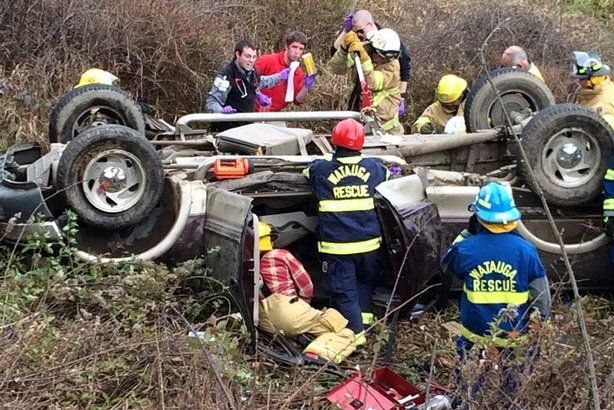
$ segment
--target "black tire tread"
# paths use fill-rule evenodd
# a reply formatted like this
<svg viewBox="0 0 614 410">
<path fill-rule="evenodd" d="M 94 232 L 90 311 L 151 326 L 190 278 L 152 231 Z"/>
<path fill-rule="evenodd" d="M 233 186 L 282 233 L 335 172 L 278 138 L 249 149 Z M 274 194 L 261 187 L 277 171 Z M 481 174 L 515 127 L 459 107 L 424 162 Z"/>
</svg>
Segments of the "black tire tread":
<svg viewBox="0 0 614 410">
<path fill-rule="evenodd" d="M 468 132 L 475 132 L 479 130 L 474 125 L 474 116 L 488 115 L 485 113 L 473 113 L 477 110 L 480 111 L 482 107 L 476 107 L 476 99 L 479 105 L 479 100 L 487 94 L 492 92 L 491 86 L 488 80 L 488 76 L 484 75 L 475 82 L 467 95 L 465 104 L 464 117 Z M 495 84 L 508 81 L 520 81 L 529 83 L 536 87 L 541 89 L 540 92 L 546 93 L 549 100 L 549 105 L 555 104 L 555 99 L 548 87 L 539 79 L 532 74 L 528 72 L 512 68 L 499 68 L 490 71 L 490 76 Z"/>
<path fill-rule="evenodd" d="M 162 193 L 164 175 L 161 161 L 152 144 L 131 128 L 119 125 L 105 125 L 89 129 L 78 135 L 71 143 L 66 146 L 58 164 L 57 179 L 57 189 L 62 192 L 68 206 L 77 213 L 81 221 L 91 226 L 104 230 L 116 230 L 138 223 L 152 211 L 159 201 Z M 81 186 L 82 172 L 84 165 L 81 161 L 94 149 L 105 145 L 122 147 L 138 157 L 142 162 L 148 177 L 145 192 L 140 201 L 131 208 L 119 213 L 106 213 L 91 206 L 85 197 Z"/>
<path fill-rule="evenodd" d="M 119 87 L 103 84 L 91 84 L 84 86 L 74 88 L 59 99 L 50 116 L 48 133 L 50 142 L 55 142 L 68 143 L 72 138 L 71 132 L 72 128 L 72 124 L 67 124 L 75 109 L 74 105 L 86 103 L 90 99 L 94 101 L 105 96 L 113 96 L 126 109 L 130 111 L 128 114 L 130 124 L 126 124 L 144 135 L 145 133 L 145 122 L 144 117 L 139 107 L 130 95 Z"/>
<path fill-rule="evenodd" d="M 557 104 L 546 108 L 535 115 L 523 129 L 521 142 L 536 176 L 541 189 L 548 203 L 560 206 L 573 206 L 587 204 L 594 200 L 601 192 L 601 181 L 607 167 L 607 162 L 614 145 L 614 132 L 607 122 L 597 113 L 579 104 L 567 103 L 563 104 Z M 578 121 L 580 118 L 582 122 L 591 121 L 598 127 L 602 127 L 605 149 L 602 146 L 602 156 L 600 164 L 600 168 L 592 180 L 580 187 L 572 188 L 556 188 L 540 171 L 540 164 L 543 147 L 553 131 L 552 127 L 556 127 L 558 121 Z M 533 191 L 537 191 L 537 187 L 532 183 L 527 164 L 521 163 L 519 170 L 521 177 Z M 610 135 L 607 139 L 606 131 Z"/>
</svg>

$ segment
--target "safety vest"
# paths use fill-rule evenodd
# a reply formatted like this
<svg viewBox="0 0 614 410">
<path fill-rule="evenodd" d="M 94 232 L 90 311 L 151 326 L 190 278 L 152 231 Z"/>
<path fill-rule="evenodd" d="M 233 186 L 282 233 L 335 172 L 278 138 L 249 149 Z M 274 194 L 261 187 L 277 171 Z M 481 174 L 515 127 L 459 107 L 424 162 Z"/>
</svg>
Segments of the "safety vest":
<svg viewBox="0 0 614 410">
<path fill-rule="evenodd" d="M 379 160 L 372 158 L 364 158 L 358 154 L 354 156 L 342 157 L 335 156 L 331 159 L 314 160 L 304 172 L 313 186 L 318 203 L 319 217 L 319 224 L 317 230 L 319 252 L 329 254 L 346 255 L 370 252 L 379 248 L 381 243 L 381 232 L 378 218 L 375 209 L 374 199 L 375 187 L 388 178 L 388 170 Z"/>
<path fill-rule="evenodd" d="M 477 234 L 468 237 L 451 245 L 444 256 L 443 264 L 446 269 L 456 274 L 463 282 L 463 291 L 460 308 L 461 316 L 462 334 L 470 340 L 475 341 L 486 336 L 504 340 L 507 333 L 513 330 L 524 334 L 529 317 L 529 284 L 534 280 L 545 275 L 545 271 L 534 246 L 514 232 L 494 234 L 482 228 Z M 493 323 L 497 324 L 500 334 L 491 334 L 491 327 Z M 508 312 L 504 316 L 500 316 L 507 307 Z"/>
</svg>

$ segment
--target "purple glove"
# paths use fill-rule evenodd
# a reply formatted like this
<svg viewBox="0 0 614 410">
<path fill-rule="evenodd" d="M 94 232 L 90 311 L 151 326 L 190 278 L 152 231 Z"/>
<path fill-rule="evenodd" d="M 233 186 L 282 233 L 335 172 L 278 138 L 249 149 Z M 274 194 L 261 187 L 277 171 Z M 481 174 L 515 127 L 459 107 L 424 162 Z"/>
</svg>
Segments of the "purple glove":
<svg viewBox="0 0 614 410">
<path fill-rule="evenodd" d="M 402 167 L 398 164 L 391 164 L 388 168 L 388 170 L 391 176 L 398 176 L 402 174 Z"/>
<path fill-rule="evenodd" d="M 266 107 L 270 105 L 271 105 L 272 101 L 270 97 L 267 96 L 261 92 L 259 92 L 256 94 L 256 98 L 258 102 L 261 107 Z"/>
<path fill-rule="evenodd" d="M 349 12 L 345 17 L 343 28 L 345 32 L 348 32 L 352 30 L 353 28 L 353 24 L 352 22 L 354 13 L 353 12 Z"/>
<path fill-rule="evenodd" d="M 311 74 L 313 75 L 306 76 L 304 80 L 304 87 L 308 90 L 310 90 L 315 84 L 315 82 L 316 74 Z"/>
<path fill-rule="evenodd" d="M 222 107 L 222 111 L 220 111 L 224 114 L 228 114 L 235 113 L 238 111 L 236 109 L 229 105 L 227 105 Z"/>
<path fill-rule="evenodd" d="M 285 68 L 279 72 L 280 79 L 286 81 L 289 77 L 290 68 Z"/>
<path fill-rule="evenodd" d="M 398 115 L 401 116 L 405 113 L 405 108 L 406 110 L 405 103 L 404 99 L 401 99 L 398 109 Z"/>
</svg>

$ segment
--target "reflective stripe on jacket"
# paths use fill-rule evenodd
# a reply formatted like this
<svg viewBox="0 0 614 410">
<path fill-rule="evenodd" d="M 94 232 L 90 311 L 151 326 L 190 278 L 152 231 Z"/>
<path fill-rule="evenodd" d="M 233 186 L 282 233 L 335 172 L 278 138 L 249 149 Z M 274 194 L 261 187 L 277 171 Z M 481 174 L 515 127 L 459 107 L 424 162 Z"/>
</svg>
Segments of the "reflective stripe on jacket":
<svg viewBox="0 0 614 410">
<path fill-rule="evenodd" d="M 319 252 L 328 254 L 345 255 L 370 252 L 379 248 L 381 243 L 381 232 L 373 198 L 376 186 L 387 179 L 388 172 L 385 166 L 379 160 L 372 158 L 364 158 L 358 154 L 354 156 L 340 157 L 335 155 L 330 159 L 321 159 L 313 161 L 304 172 L 314 188 L 319 210 L 319 224 L 317 229 Z"/>
</svg>

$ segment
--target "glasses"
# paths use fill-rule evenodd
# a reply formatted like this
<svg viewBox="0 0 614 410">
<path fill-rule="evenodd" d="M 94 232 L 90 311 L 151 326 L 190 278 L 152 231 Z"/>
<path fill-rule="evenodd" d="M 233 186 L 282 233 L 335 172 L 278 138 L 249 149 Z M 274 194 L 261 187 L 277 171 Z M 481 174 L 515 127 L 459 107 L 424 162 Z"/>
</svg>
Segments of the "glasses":
<svg viewBox="0 0 614 410">
<path fill-rule="evenodd" d="M 379 50 L 376 49 L 377 54 L 386 59 L 390 59 L 389 60 L 398 58 L 400 54 L 400 51 L 390 50 L 387 51 Z"/>
</svg>

